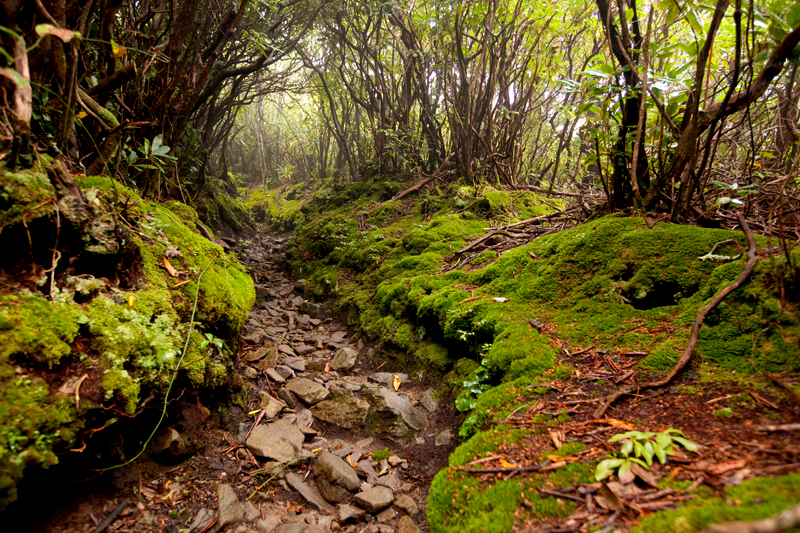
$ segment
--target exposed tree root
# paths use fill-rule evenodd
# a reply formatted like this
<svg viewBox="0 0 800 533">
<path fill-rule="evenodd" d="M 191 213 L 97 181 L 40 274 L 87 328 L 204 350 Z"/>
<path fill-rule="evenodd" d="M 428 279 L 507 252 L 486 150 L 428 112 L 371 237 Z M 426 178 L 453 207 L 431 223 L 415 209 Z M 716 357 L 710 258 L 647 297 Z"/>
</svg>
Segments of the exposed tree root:
<svg viewBox="0 0 800 533">
<path fill-rule="evenodd" d="M 444 169 L 447 164 L 454 153 L 450 153 L 445 159 L 436 172 L 422 180 L 422 181 L 394 196 L 390 201 L 398 201 L 418 191 L 429 183 L 443 176 L 448 173 Z"/>
<path fill-rule="evenodd" d="M 729 522 L 727 523 L 715 524 L 706 529 L 703 533 L 777 533 L 789 530 L 800 525 L 800 503 L 780 513 L 765 519 L 753 521 Z"/>
<path fill-rule="evenodd" d="M 688 345 L 679 360 L 667 376 L 660 380 L 625 387 L 599 400 L 601 404 L 592 415 L 596 418 L 601 417 L 612 403 L 621 397 L 637 390 L 637 391 L 664 386 L 672 381 L 687 365 L 697 342 L 700 328 L 709 312 L 730 294 L 744 284 L 752 272 L 757 262 L 756 247 L 754 236 L 742 214 L 737 215 L 739 224 L 747 239 L 749 246 L 747 256 L 747 262 L 743 271 L 735 281 L 720 291 L 699 313 L 693 325 Z"/>
</svg>

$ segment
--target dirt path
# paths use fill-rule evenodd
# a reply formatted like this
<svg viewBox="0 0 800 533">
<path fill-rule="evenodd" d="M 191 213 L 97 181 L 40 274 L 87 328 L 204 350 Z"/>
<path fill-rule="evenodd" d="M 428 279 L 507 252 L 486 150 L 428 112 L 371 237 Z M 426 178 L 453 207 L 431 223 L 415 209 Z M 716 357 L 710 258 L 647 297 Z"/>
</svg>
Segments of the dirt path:
<svg viewBox="0 0 800 533">
<path fill-rule="evenodd" d="M 50 518 L 40 531 L 96 531 L 106 517 L 114 518 L 104 532 L 207 532 L 212 531 L 286 533 L 412 533 L 426 529 L 425 508 L 429 483 L 454 448 L 455 418 L 450 407 L 439 405 L 425 376 L 407 376 L 394 360 L 386 359 L 321 305 L 304 299 L 302 282 L 294 282 L 278 269 L 288 237 L 266 234 L 244 247 L 241 260 L 249 266 L 257 285 L 257 300 L 245 329 L 236 365 L 245 393 L 210 412 L 197 402 L 176 402 L 181 408 L 160 431 L 148 454 L 123 472 L 113 473 L 116 491 L 99 493 L 86 486 L 87 492 Z M 192 442 L 196 453 L 178 465 Z"/>
</svg>

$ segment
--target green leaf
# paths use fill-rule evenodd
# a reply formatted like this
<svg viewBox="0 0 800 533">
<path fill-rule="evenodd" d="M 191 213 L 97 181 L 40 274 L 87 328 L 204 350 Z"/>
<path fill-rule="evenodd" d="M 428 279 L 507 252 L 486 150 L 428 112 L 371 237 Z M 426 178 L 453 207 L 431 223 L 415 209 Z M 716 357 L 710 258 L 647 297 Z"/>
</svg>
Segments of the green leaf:
<svg viewBox="0 0 800 533">
<path fill-rule="evenodd" d="M 153 151 L 153 155 L 156 156 L 164 156 L 168 154 L 170 150 L 170 147 L 166 146 L 159 146 L 158 148 L 154 148 Z"/>
<path fill-rule="evenodd" d="M 789 11 L 786 17 L 786 23 L 790 28 L 794 28 L 800 24 L 800 3 L 796 3 Z"/>
<path fill-rule="evenodd" d="M 647 441 L 643 447 L 643 455 L 648 467 L 649 467 L 653 464 L 654 450 L 653 442 Z"/>
<path fill-rule="evenodd" d="M 151 146 L 153 152 L 154 152 L 159 149 L 158 148 L 162 146 L 162 135 L 158 133 L 153 139 Z"/>
<path fill-rule="evenodd" d="M 686 9 L 685 14 L 686 19 L 689 23 L 693 30 L 696 36 L 701 36 L 703 33 L 703 29 L 701 24 L 699 23 L 696 12 L 693 8 L 688 8 L 690 9 Z"/>
<path fill-rule="evenodd" d="M 634 441 L 630 440 L 629 440 L 622 445 L 621 449 L 621 453 L 626 456 L 630 454 L 634 447 Z"/>
<path fill-rule="evenodd" d="M 726 205 L 730 203 L 731 202 L 731 198 L 729 197 L 720 197 L 717 201 L 716 203 L 719 205 Z"/>
<path fill-rule="evenodd" d="M 654 452 L 656 456 L 659 460 L 662 465 L 666 463 L 667 457 L 665 450 L 659 447 L 655 448 Z"/>
<path fill-rule="evenodd" d="M 691 451 L 696 451 L 699 446 L 695 443 L 685 438 L 676 436 L 672 438 L 676 443 L 681 444 L 686 450 Z"/>
<path fill-rule="evenodd" d="M 757 63 L 766 61 L 772 53 L 772 49 L 768 48 L 759 52 L 754 58 L 753 61 Z"/>
<path fill-rule="evenodd" d="M 8 78 L 14 82 L 19 88 L 23 89 L 29 87 L 30 85 L 29 81 L 24 78 L 21 74 L 12 69 L 0 68 L 0 75 Z"/>
<path fill-rule="evenodd" d="M 618 468 L 622 464 L 623 460 L 619 459 L 607 459 L 600 462 L 597 466 L 595 470 L 595 478 L 598 482 L 608 477 L 613 473 L 614 469 Z"/>
<path fill-rule="evenodd" d="M 636 457 L 640 457 L 642 456 L 644 452 L 644 448 L 643 444 L 639 441 L 634 441 L 634 447 L 635 455 Z"/>
<path fill-rule="evenodd" d="M 657 447 L 663 450 L 667 449 L 672 445 L 672 441 L 668 434 L 664 433 L 659 433 L 656 437 L 656 443 Z"/>
</svg>

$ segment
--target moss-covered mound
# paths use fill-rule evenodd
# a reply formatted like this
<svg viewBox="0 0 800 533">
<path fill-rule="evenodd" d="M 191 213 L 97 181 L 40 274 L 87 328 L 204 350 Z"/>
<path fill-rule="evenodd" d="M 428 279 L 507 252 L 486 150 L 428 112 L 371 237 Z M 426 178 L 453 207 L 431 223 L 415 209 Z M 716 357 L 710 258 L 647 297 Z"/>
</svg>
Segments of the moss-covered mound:
<svg viewBox="0 0 800 533">
<path fill-rule="evenodd" d="M 132 416 L 147 397 L 162 398 L 176 371 L 183 383 L 203 391 L 229 383 L 230 353 L 204 341 L 209 334 L 234 345 L 254 299 L 253 281 L 236 259 L 194 231 L 197 214 L 184 204 L 159 205 L 143 201 L 136 193 L 107 178 L 91 177 L 79 179 L 77 184 L 56 166 L 44 171 L 29 171 L 15 175 L 0 168 L 0 244 L 5 252 L 0 260 L 0 509 L 15 498 L 15 487 L 27 465 L 49 466 L 57 462 L 56 453 L 72 445 L 81 433 L 113 423 L 115 412 Z"/>
<path fill-rule="evenodd" d="M 361 183 L 332 194 L 320 193 L 302 208 L 306 222 L 294 239 L 288 260 L 298 277 L 306 278 L 309 291 L 334 299 L 343 310 L 352 312 L 362 329 L 416 367 L 446 376 L 445 383 L 461 396 L 457 405 L 471 411 L 461 429 L 461 437 L 501 443 L 513 436 L 490 427 L 530 398 L 540 381 L 570 374 L 571 367 L 556 367 L 557 356 L 565 345 L 647 353 L 638 368 L 641 374 L 669 371 L 686 344 L 690 326 L 702 306 L 742 271 L 745 240 L 741 232 L 648 222 L 640 218 L 608 216 L 559 233 L 548 235 L 501 254 L 490 250 L 452 271 L 462 256 L 453 254 L 489 229 L 547 213 L 559 206 L 535 195 L 455 186 L 441 187 L 412 201 L 392 202 L 381 196 L 382 185 Z M 780 296 L 787 272 L 779 255 L 763 257 L 747 285 L 730 296 L 706 318 L 694 356 L 708 372 L 748 374 L 800 370 L 797 348 L 800 331 L 797 302 Z M 428 514 L 431 531 L 509 531 L 514 521 L 513 513 L 524 497 L 532 502 L 532 489 L 548 480 L 537 476 L 481 487 L 475 479 L 448 468 L 437 475 L 430 493 Z M 568 507 L 539 502 L 533 505 L 542 518 L 562 516 Z M 476 458 L 469 440 L 450 459 L 454 465 Z M 590 467 L 576 464 L 575 480 L 587 477 Z M 759 238 L 759 249 L 768 244 Z"/>
</svg>

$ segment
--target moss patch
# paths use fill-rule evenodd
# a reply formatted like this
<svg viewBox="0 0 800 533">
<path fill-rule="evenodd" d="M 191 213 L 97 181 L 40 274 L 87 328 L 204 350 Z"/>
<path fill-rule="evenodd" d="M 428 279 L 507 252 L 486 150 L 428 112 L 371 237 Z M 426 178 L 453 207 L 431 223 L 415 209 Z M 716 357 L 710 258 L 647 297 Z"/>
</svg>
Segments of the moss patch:
<svg viewBox="0 0 800 533">
<path fill-rule="evenodd" d="M 21 283 L 18 289 L 0 294 L 0 509 L 16 498 L 15 487 L 27 465 L 47 466 L 57 463 L 57 453 L 72 444 L 84 420 L 91 419 L 93 425 L 111 422 L 112 405 L 132 415 L 146 396 L 162 397 L 179 361 L 188 335 L 188 343 L 180 372 L 185 384 L 205 392 L 227 383 L 231 352 L 202 345 L 202 333 L 210 333 L 225 340 L 232 349 L 255 297 L 252 280 L 237 260 L 193 230 L 199 217 L 191 207 L 174 202 L 163 205 L 143 201 L 135 192 L 105 177 L 88 177 L 78 180 L 92 209 L 114 220 L 121 211 L 117 235 L 122 244 L 118 254 L 84 256 L 78 228 L 72 228 L 63 218 L 59 248 L 65 255 L 55 271 L 55 280 L 44 274 L 36 283 Z M 45 173 L 35 170 L 13 175 L 0 168 L 3 196 L 0 200 L 0 220 L 7 224 L 0 235 L 0 244 L 14 248 L 23 213 L 37 245 L 54 245 L 49 235 L 55 227 L 54 212 L 46 207 L 54 203 L 55 193 Z M 19 260 L 10 259 L 0 265 L 5 280 L 28 280 L 34 271 L 39 277 L 52 263 L 52 251 L 41 255 L 36 250 Z M 86 376 L 79 411 L 69 387 L 77 378 L 68 374 L 77 367 Z M 198 303 L 195 328 L 189 336 L 189 323 L 196 295 Z M 163 263 L 168 254 L 172 268 L 183 273 L 176 277 L 169 274 Z M 95 265 L 103 272 L 88 273 L 79 270 Z"/>
</svg>

